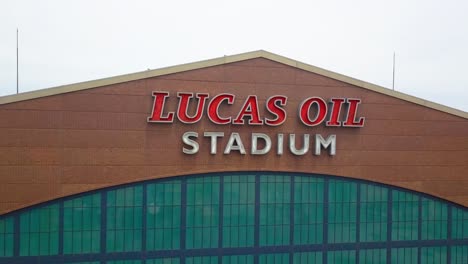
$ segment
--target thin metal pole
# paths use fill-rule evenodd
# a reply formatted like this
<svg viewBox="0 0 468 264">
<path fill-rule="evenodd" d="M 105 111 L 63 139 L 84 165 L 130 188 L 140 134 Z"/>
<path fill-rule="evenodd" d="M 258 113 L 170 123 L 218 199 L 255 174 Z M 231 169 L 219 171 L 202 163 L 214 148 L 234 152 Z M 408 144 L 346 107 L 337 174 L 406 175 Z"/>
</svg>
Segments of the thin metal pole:
<svg viewBox="0 0 468 264">
<path fill-rule="evenodd" d="M 395 76 L 395 53 L 394 51 L 393 58 L 393 71 L 392 86 L 392 90 L 394 90 Z"/>
<path fill-rule="evenodd" d="M 18 37 L 19 31 L 18 33 L 18 29 L 17 27 L 16 41 L 16 45 L 17 51 L 16 55 L 17 59 L 17 68 L 16 66 L 17 70 L 16 68 L 17 74 L 17 84 L 16 91 L 18 95 L 19 92 L 19 65 L 18 67 L 19 63 L 19 56 L 18 41 Z"/>
</svg>

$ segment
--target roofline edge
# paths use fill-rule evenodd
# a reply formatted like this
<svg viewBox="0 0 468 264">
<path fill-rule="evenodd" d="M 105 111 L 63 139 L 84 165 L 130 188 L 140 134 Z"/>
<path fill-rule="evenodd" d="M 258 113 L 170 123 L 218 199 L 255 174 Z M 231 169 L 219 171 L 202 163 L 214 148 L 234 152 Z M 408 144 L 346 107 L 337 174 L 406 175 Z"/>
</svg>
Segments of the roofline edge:
<svg viewBox="0 0 468 264">
<path fill-rule="evenodd" d="M 393 90 L 344 75 L 298 61 L 263 50 L 259 50 L 239 54 L 226 56 L 183 64 L 138 72 L 82 82 L 43 89 L 0 97 L 0 105 L 55 95 L 100 87 L 115 84 L 127 82 L 181 72 L 215 66 L 257 58 L 265 58 L 300 69 L 327 77 L 369 90 L 410 102 L 464 118 L 468 120 L 468 112 L 460 110 Z"/>
</svg>

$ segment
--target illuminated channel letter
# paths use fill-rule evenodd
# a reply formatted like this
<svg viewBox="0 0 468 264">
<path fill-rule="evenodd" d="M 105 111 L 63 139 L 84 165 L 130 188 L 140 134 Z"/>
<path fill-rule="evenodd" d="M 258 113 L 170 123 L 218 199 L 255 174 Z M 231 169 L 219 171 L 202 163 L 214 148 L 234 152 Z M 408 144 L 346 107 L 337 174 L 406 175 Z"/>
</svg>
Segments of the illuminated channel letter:
<svg viewBox="0 0 468 264">
<path fill-rule="evenodd" d="M 221 125 L 227 124 L 231 123 L 231 117 L 226 118 L 222 118 L 219 114 L 219 109 L 220 105 L 223 101 L 227 101 L 227 105 L 232 105 L 234 102 L 235 96 L 231 94 L 220 94 L 212 98 L 208 106 L 208 116 L 211 121 L 216 124 Z"/>
<path fill-rule="evenodd" d="M 174 112 L 170 112 L 165 116 L 163 116 L 164 107 L 166 99 L 166 97 L 170 97 L 168 92 L 153 92 L 152 96 L 154 97 L 153 107 L 151 116 L 147 119 L 148 122 L 159 123 L 172 123 L 174 118 Z"/>
<path fill-rule="evenodd" d="M 250 116 L 250 118 L 248 122 L 249 125 L 261 125 L 264 123 L 263 122 L 260 118 L 260 114 L 259 112 L 257 96 L 253 95 L 250 95 L 246 100 L 238 115 L 235 120 L 233 120 L 232 124 L 244 124 L 244 119 L 243 121 L 244 116 Z"/>
<path fill-rule="evenodd" d="M 190 137 L 198 138 L 198 133 L 194 132 L 187 132 L 183 134 L 182 139 L 185 144 L 192 147 L 191 149 L 186 149 L 188 148 L 183 147 L 183 153 L 192 155 L 198 153 L 199 149 L 199 143 L 194 140 L 190 139 Z"/>
<path fill-rule="evenodd" d="M 237 150 L 241 153 L 239 154 L 245 155 L 246 153 L 244 146 L 240 137 L 239 133 L 233 132 L 230 137 L 228 142 L 225 148 L 224 154 L 231 154 L 229 153 L 233 150 Z"/>
<path fill-rule="evenodd" d="M 270 126 L 277 126 L 282 124 L 285 122 L 287 114 L 283 107 L 286 106 L 287 100 L 287 96 L 276 95 L 269 98 L 268 99 L 266 103 L 266 107 L 268 111 L 276 117 L 272 119 L 266 118 L 265 119 L 265 124 L 269 125 Z"/>
<path fill-rule="evenodd" d="M 277 155 L 283 155 L 283 145 L 284 137 L 282 133 L 279 133 L 277 136 Z"/>
<path fill-rule="evenodd" d="M 307 153 L 309 149 L 309 134 L 304 134 L 303 137 L 303 145 L 302 149 L 297 149 L 295 145 L 295 134 L 290 134 L 289 137 L 289 146 L 291 153 L 293 153 L 295 155 L 303 155 Z"/>
<path fill-rule="evenodd" d="M 348 104 L 348 108 L 346 121 L 343 126 L 346 127 L 362 127 L 364 126 L 365 118 L 361 116 L 357 122 L 356 120 L 358 106 L 361 102 L 361 99 L 348 98 L 347 100 Z"/>
<path fill-rule="evenodd" d="M 327 105 L 325 101 L 321 98 L 319 97 L 310 97 L 303 101 L 300 106 L 299 111 L 299 115 L 302 122 L 304 124 L 308 126 L 316 126 L 322 123 L 326 117 L 327 109 Z M 311 107 L 312 105 L 316 104 L 317 106 L 317 111 L 315 117 L 313 118 L 312 119 L 310 115 Z"/>
<path fill-rule="evenodd" d="M 345 99 L 343 98 L 333 98 L 329 101 L 332 103 L 332 111 L 331 109 L 330 119 L 326 122 L 326 126 L 339 126 L 341 125 L 341 121 L 339 121 L 340 116 L 340 112 L 343 104 L 345 101 Z"/>
<path fill-rule="evenodd" d="M 320 155 L 321 153 L 321 148 L 328 149 L 326 148 L 330 147 L 329 151 L 329 155 L 333 155 L 332 156 L 336 155 L 336 135 L 329 135 L 327 139 L 325 140 L 320 134 L 316 134 L 315 137 L 315 155 Z"/>
<path fill-rule="evenodd" d="M 271 147 L 271 140 L 269 136 L 263 133 L 252 133 L 251 152 L 252 155 L 262 155 L 266 154 L 270 151 Z M 263 149 L 258 149 L 258 139 L 263 139 L 265 143 L 265 145 Z"/>
<path fill-rule="evenodd" d="M 203 114 L 206 99 L 208 98 L 209 94 L 199 93 L 196 94 L 196 98 L 198 99 L 198 102 L 195 114 L 193 116 L 189 116 L 187 112 L 189 107 L 188 106 L 191 98 L 194 98 L 193 93 L 178 93 L 179 102 L 177 114 L 178 119 L 182 122 L 188 124 L 192 124 L 198 122 L 201 118 Z"/>
<path fill-rule="evenodd" d="M 204 132 L 204 137 L 211 137 L 210 154 L 212 154 L 213 155 L 217 153 L 217 138 L 220 137 L 224 137 L 224 133 L 222 132 Z"/>
</svg>

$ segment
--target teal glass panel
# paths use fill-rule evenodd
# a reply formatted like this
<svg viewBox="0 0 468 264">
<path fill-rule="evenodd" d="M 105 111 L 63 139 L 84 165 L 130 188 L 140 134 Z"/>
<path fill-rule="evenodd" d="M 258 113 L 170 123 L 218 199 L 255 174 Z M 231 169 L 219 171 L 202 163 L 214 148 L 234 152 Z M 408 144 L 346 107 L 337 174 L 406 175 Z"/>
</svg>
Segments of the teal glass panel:
<svg viewBox="0 0 468 264">
<path fill-rule="evenodd" d="M 107 252 L 124 252 L 137 251 L 141 250 L 142 236 L 142 223 L 143 189 L 141 185 L 131 187 L 127 187 L 107 192 L 107 221 L 106 248 Z"/>
<path fill-rule="evenodd" d="M 392 240 L 396 241 L 407 240 L 418 240 L 418 229 L 419 201 L 419 197 L 413 194 L 405 192 L 393 190 L 392 195 Z"/>
<path fill-rule="evenodd" d="M 323 263 L 323 259 L 322 252 L 301 252 L 297 253 L 294 253 L 293 256 L 293 264 L 321 264 Z"/>
<path fill-rule="evenodd" d="M 181 211 L 181 185 L 179 180 L 172 180 L 149 184 L 147 186 L 147 208 L 146 212 L 147 226 L 146 234 L 147 238 L 147 250 L 163 250 L 180 249 L 180 233 Z"/>
<path fill-rule="evenodd" d="M 216 256 L 204 256 L 202 257 L 192 257 L 186 258 L 185 264 L 218 264 L 218 257 Z"/>
<path fill-rule="evenodd" d="M 321 178 L 302 176 L 295 176 L 294 181 L 294 244 L 321 244 L 323 241 L 323 223 L 324 201 L 324 180 Z"/>
<path fill-rule="evenodd" d="M 100 251 L 101 199 L 101 193 L 90 195 L 70 200 L 64 201 L 63 238 L 63 248 L 64 254 L 95 253 Z"/>
<path fill-rule="evenodd" d="M 464 264 L 468 263 L 468 245 L 466 246 L 452 246 L 451 249 L 451 260 L 452 264 Z"/>
<path fill-rule="evenodd" d="M 359 253 L 359 264 L 386 264 L 386 255 L 387 250 L 385 249 L 370 249 L 366 250 L 360 250 Z"/>
<path fill-rule="evenodd" d="M 448 224 L 447 205 L 437 201 L 431 200 L 422 197 L 422 212 L 421 239 L 426 240 L 443 239 L 447 239 L 447 226 Z"/>
<path fill-rule="evenodd" d="M 179 264 L 180 262 L 179 258 L 160 258 L 162 259 L 158 259 L 146 260 L 145 264 Z"/>
<path fill-rule="evenodd" d="M 14 224 L 13 217 L 5 217 L 7 218 L 0 219 L 0 257 L 8 257 L 13 256 L 14 233 Z"/>
<path fill-rule="evenodd" d="M 446 264 L 447 262 L 447 248 L 445 247 L 422 247 L 421 250 L 421 263 L 430 264 Z"/>
<path fill-rule="evenodd" d="M 289 264 L 289 254 L 262 254 L 264 255 L 259 255 L 259 264 Z"/>
<path fill-rule="evenodd" d="M 223 192 L 223 243 L 222 247 L 250 247 L 254 245 L 254 226 L 255 216 L 254 212 L 255 208 L 255 175 L 243 175 L 241 176 L 225 176 L 223 180 L 224 187 Z"/>
<path fill-rule="evenodd" d="M 59 223 L 59 208 L 58 204 L 54 204 L 48 206 L 32 209 L 21 213 L 20 218 L 20 256 L 36 256 L 55 255 L 58 253 Z"/>
<path fill-rule="evenodd" d="M 412 264 L 417 263 L 418 255 L 417 257 L 418 249 L 416 248 L 395 248 L 391 250 L 391 263 L 394 264 Z"/>
<path fill-rule="evenodd" d="M 140 264 L 144 263 L 140 260 L 117 260 L 115 261 L 108 261 L 105 263 L 110 264 Z"/>
<path fill-rule="evenodd" d="M 329 264 L 355 264 L 356 262 L 356 251 L 350 250 L 346 251 L 331 251 L 327 252 L 327 260 Z"/>
<path fill-rule="evenodd" d="M 464 239 L 468 238 L 468 210 L 463 210 L 456 207 L 452 207 L 452 238 L 459 239 Z"/>
<path fill-rule="evenodd" d="M 100 264 L 100 263 L 99 261 L 96 261 L 92 262 L 66 262 L 69 264 Z"/>
<path fill-rule="evenodd" d="M 388 208 L 387 204 L 388 198 L 388 192 L 387 188 L 380 187 L 366 184 L 360 184 L 360 189 L 360 242 L 377 242 L 386 241 L 387 237 L 387 224 L 388 214 L 387 212 Z"/>
<path fill-rule="evenodd" d="M 267 175 L 260 175 L 260 219 L 259 242 L 261 246 L 286 245 L 290 243 L 290 217 L 291 195 L 291 176 Z"/>
<path fill-rule="evenodd" d="M 205 177 L 200 177 L 187 179 L 187 197 L 186 220 L 186 246 L 188 249 L 201 248 L 214 248 L 218 246 L 219 234 L 218 235 L 219 225 L 219 201 L 220 195 L 219 191 L 220 187 L 220 181 L 218 176 L 207 176 Z"/>
<path fill-rule="evenodd" d="M 254 263 L 254 259 L 253 255 L 234 255 L 230 256 L 223 256 L 222 259 L 222 264 L 252 264 Z"/>
<path fill-rule="evenodd" d="M 328 230 L 328 243 L 345 243 L 356 242 L 357 212 L 357 183 L 348 182 L 341 180 L 329 180 L 329 191 Z"/>
</svg>

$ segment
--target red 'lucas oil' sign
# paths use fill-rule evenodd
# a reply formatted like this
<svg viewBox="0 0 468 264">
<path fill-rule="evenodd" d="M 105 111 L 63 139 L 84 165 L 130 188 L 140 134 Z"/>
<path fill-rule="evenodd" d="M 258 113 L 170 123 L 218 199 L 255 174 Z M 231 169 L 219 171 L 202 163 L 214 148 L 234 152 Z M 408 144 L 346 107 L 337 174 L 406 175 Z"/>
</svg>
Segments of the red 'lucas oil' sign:
<svg viewBox="0 0 468 264">
<path fill-rule="evenodd" d="M 234 94 L 223 93 L 212 96 L 206 93 L 199 93 L 181 92 L 177 93 L 178 101 L 177 109 L 165 109 L 166 98 L 170 97 L 170 92 L 156 91 L 152 94 L 154 98 L 152 112 L 147 121 L 151 123 L 173 123 L 176 118 L 181 122 L 187 124 L 194 124 L 201 120 L 205 115 L 212 122 L 219 125 L 233 124 L 238 125 L 245 125 L 244 119 L 248 119 L 248 125 L 259 125 L 278 126 L 284 123 L 287 118 L 286 110 L 287 104 L 287 97 L 283 95 L 275 95 L 268 98 L 264 106 L 268 113 L 268 117 L 261 117 L 257 95 L 248 95 L 236 115 L 230 115 L 220 112 L 220 105 L 232 106 L 236 99 Z M 365 117 L 359 117 L 357 113 L 361 100 L 354 98 L 332 98 L 326 101 L 320 97 L 307 97 L 297 106 L 299 120 L 305 125 L 311 127 L 323 124 L 330 127 L 364 127 Z M 271 137 L 262 133 L 252 133 L 251 155 L 263 155 L 268 153 L 272 147 Z M 315 138 L 315 155 L 320 155 L 321 148 L 329 148 L 329 155 L 336 155 L 336 135 L 330 135 L 326 138 L 316 133 Z M 195 154 L 199 152 L 198 133 L 194 132 L 187 132 L 181 137 L 184 143 L 188 148 L 184 147 L 183 152 L 187 154 Z M 232 132 L 224 151 L 225 155 L 234 150 L 242 154 L 247 154 L 242 142 L 238 133 Z M 289 151 L 295 155 L 305 155 L 308 151 L 310 134 L 304 134 L 302 148 L 298 150 L 295 145 L 295 134 L 289 134 Z M 217 154 L 217 139 L 225 136 L 223 132 L 204 132 L 203 136 L 211 139 L 211 154 Z M 279 133 L 277 137 L 276 146 L 278 156 L 283 154 L 284 135 Z M 189 104 L 196 104 L 194 114 L 189 114 Z M 258 139 L 264 141 L 264 148 L 258 149 Z M 344 119 L 340 119 L 342 110 L 346 111 Z"/>
</svg>

